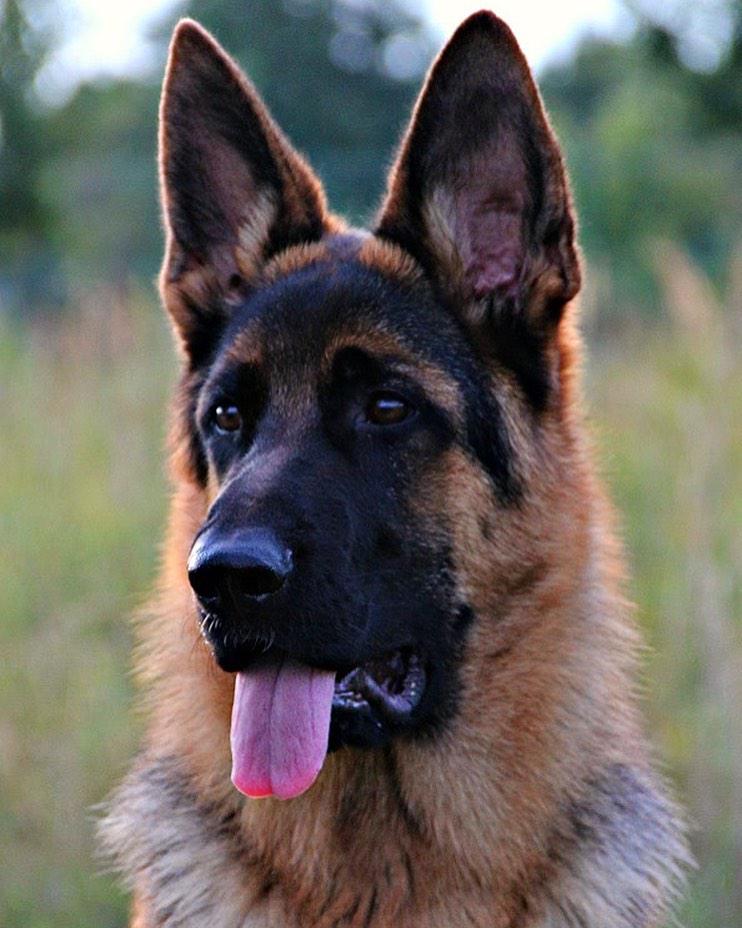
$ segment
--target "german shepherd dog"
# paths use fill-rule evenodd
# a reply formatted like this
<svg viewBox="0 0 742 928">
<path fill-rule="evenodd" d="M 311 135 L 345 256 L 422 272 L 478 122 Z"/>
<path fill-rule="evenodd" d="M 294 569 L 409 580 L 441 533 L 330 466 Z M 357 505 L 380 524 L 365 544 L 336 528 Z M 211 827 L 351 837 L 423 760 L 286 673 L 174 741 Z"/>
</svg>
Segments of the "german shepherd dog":
<svg viewBox="0 0 742 928">
<path fill-rule="evenodd" d="M 172 411 L 173 504 L 159 592 L 140 624 L 139 667 L 146 691 L 149 725 L 141 755 L 113 799 L 103 827 L 104 841 L 133 890 L 135 928 L 423 928 L 647 928 L 661 925 L 680 887 L 688 855 L 678 814 L 650 762 L 633 691 L 637 637 L 621 592 L 621 571 L 608 506 L 594 475 L 583 431 L 576 372 L 579 350 L 573 302 L 581 284 L 573 211 L 562 159 L 525 60 L 508 27 L 488 11 L 467 18 L 434 63 L 411 118 L 373 231 L 351 230 L 327 211 L 320 182 L 278 129 L 249 81 L 216 42 L 192 20 L 179 23 L 172 42 L 161 106 L 161 175 L 167 243 L 160 288 L 182 351 L 182 375 Z"/>
</svg>

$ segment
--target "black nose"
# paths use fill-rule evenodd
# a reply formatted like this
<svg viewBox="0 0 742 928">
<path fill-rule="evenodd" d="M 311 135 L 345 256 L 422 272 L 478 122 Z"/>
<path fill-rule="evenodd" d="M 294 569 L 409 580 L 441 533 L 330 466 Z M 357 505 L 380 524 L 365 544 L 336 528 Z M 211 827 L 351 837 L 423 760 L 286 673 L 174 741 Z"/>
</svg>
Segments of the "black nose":
<svg viewBox="0 0 742 928">
<path fill-rule="evenodd" d="M 197 596 L 204 604 L 214 607 L 223 602 L 238 604 L 243 597 L 255 599 L 276 593 L 284 584 L 292 569 L 292 551 L 282 544 L 270 529 L 256 528 L 233 533 L 224 534 L 215 530 L 207 530 L 198 537 L 191 550 L 188 561 L 188 574 L 190 583 Z"/>
</svg>

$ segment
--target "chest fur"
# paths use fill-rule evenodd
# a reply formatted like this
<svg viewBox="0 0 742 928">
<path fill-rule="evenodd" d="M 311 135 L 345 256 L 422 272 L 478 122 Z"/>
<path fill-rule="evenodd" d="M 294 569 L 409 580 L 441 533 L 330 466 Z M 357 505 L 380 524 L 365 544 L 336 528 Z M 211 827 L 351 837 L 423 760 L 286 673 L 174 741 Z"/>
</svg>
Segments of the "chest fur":
<svg viewBox="0 0 742 928">
<path fill-rule="evenodd" d="M 337 865 L 311 886 L 306 879 L 311 855 L 322 855 L 322 847 L 307 838 L 306 859 L 297 861 L 294 869 L 283 859 L 277 867 L 254 847 L 239 825 L 236 810 L 199 804 L 185 781 L 166 759 L 140 766 L 127 779 L 113 800 L 102 830 L 105 845 L 137 894 L 141 911 L 136 928 L 193 928 L 207 924 L 224 928 L 375 928 L 394 924 L 400 928 L 546 928 L 650 928 L 660 922 L 668 896 L 680 883 L 683 847 L 674 831 L 674 816 L 662 797 L 635 771 L 617 764 L 582 798 L 567 805 L 540 866 L 532 869 L 518 884 L 498 885 L 498 874 L 481 874 L 481 879 L 459 887 L 436 865 L 437 873 L 425 872 L 423 860 L 393 847 L 384 848 L 384 862 L 376 868 L 371 854 L 363 873 Z"/>
</svg>

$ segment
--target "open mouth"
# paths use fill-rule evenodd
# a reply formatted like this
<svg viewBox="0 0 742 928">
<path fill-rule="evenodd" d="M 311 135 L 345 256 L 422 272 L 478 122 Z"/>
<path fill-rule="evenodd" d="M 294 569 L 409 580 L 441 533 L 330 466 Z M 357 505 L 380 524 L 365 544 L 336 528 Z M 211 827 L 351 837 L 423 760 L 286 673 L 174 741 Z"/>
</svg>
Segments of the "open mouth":
<svg viewBox="0 0 742 928">
<path fill-rule="evenodd" d="M 237 672 L 233 699 L 230 740 L 232 751 L 232 781 L 239 790 L 250 797 L 272 796 L 285 799 L 295 797 L 310 787 L 319 773 L 328 752 L 344 744 L 370 747 L 378 745 L 391 733 L 408 727 L 425 690 L 426 672 L 420 656 L 408 649 L 395 650 L 343 672 L 318 669 L 272 649 Z"/>
<path fill-rule="evenodd" d="M 344 668 L 336 672 L 332 704 L 335 709 L 348 712 L 376 710 L 383 718 L 391 722 L 403 722 L 414 710 L 421 700 L 426 684 L 426 671 L 421 657 L 409 647 L 391 651 L 367 661 L 349 670 Z M 230 672 L 247 672 L 266 664 L 279 664 L 290 657 L 287 652 L 273 645 L 272 641 L 255 641 L 237 649 L 224 649 L 208 633 L 213 626 L 214 617 L 204 612 L 202 616 L 201 633 L 214 652 L 221 669 Z"/>
<path fill-rule="evenodd" d="M 367 708 L 374 708 L 391 721 L 400 722 L 407 718 L 418 705 L 424 691 L 426 676 L 424 667 L 418 655 L 408 649 L 392 651 L 380 658 L 369 661 L 336 678 L 332 703 L 334 708 L 352 711 Z"/>
</svg>

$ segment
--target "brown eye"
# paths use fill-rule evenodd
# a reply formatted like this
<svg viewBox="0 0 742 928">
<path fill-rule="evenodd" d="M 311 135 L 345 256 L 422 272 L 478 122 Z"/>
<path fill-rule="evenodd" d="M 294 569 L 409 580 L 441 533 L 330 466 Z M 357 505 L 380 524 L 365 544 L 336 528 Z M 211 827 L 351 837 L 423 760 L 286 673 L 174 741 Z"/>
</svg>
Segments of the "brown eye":
<svg viewBox="0 0 742 928">
<path fill-rule="evenodd" d="M 412 407 L 398 395 L 391 393 L 379 393 L 373 396 L 366 409 L 366 420 L 376 425 L 395 425 L 406 419 L 412 411 Z"/>
<path fill-rule="evenodd" d="M 221 432 L 229 433 L 237 431 L 242 427 L 242 418 L 238 409 L 235 405 L 229 405 L 225 406 L 219 405 L 214 409 L 214 419 L 217 429 Z"/>
</svg>

